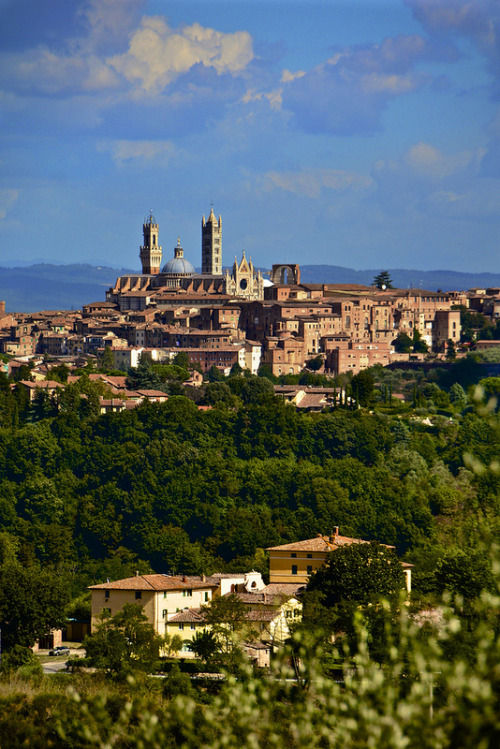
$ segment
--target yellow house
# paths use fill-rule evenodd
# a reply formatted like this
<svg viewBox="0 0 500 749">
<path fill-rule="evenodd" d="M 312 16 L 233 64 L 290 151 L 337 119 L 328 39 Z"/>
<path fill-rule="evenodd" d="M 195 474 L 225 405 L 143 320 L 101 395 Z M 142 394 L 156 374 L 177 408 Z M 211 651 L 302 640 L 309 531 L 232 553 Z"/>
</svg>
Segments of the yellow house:
<svg viewBox="0 0 500 749">
<path fill-rule="evenodd" d="M 293 583 L 306 584 L 311 574 L 324 564 L 329 553 L 344 546 L 370 543 L 362 539 L 343 536 L 339 535 L 339 528 L 335 527 L 332 533 L 326 536 L 320 534 L 315 538 L 268 548 L 270 565 L 270 583 Z M 411 565 L 407 563 L 402 563 L 405 574 L 407 592 L 411 591 Z"/>
<path fill-rule="evenodd" d="M 136 575 L 136 576 L 116 581 L 90 586 L 92 603 L 91 630 L 95 630 L 97 618 L 103 611 L 113 615 L 120 611 L 126 603 L 136 603 L 141 605 L 145 614 L 157 633 L 162 636 L 167 632 L 166 623 L 170 617 L 187 608 L 196 608 L 210 601 L 218 589 L 218 583 L 202 577 L 174 576 L 160 574 Z"/>
<path fill-rule="evenodd" d="M 235 594 L 246 607 L 245 618 L 249 626 L 245 636 L 252 639 L 252 643 L 244 643 L 245 647 L 259 642 L 276 647 L 283 645 L 290 634 L 290 623 L 300 620 L 302 613 L 302 603 L 294 596 L 300 585 L 279 585 L 271 584 L 260 589 L 228 591 L 224 595 Z M 184 643 L 182 651 L 183 656 L 190 653 L 189 645 L 198 632 L 210 629 L 210 625 L 206 624 L 202 610 L 193 608 L 181 611 L 170 617 L 166 624 L 166 631 L 169 636 L 179 635 Z"/>
</svg>

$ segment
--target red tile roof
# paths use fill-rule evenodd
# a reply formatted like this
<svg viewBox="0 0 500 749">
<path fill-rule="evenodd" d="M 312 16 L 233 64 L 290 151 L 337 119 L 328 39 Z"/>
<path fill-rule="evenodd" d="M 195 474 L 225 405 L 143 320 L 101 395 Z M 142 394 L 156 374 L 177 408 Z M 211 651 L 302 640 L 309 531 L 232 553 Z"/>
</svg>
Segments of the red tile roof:
<svg viewBox="0 0 500 749">
<path fill-rule="evenodd" d="M 217 588 L 216 584 L 201 580 L 201 578 L 197 578 L 182 576 L 174 576 L 162 574 L 151 574 L 147 575 L 139 575 L 116 581 L 89 586 L 90 589 L 123 590 L 134 590 L 151 591 L 180 590 L 198 588 L 196 589 L 211 588 Z"/>
<path fill-rule="evenodd" d="M 354 544 L 364 544 L 370 541 L 337 535 L 331 537 L 319 535 L 315 538 L 310 539 L 268 548 L 267 551 L 306 551 L 329 552 L 338 547 Z M 332 538 L 332 541 L 328 540 Z"/>
</svg>

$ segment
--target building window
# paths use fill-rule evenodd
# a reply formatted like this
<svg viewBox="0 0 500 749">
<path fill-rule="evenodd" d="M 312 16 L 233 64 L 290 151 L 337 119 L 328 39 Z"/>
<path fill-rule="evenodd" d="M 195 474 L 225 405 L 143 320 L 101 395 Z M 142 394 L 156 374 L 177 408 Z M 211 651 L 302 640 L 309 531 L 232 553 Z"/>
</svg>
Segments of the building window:
<svg viewBox="0 0 500 749">
<path fill-rule="evenodd" d="M 141 599 L 142 597 L 142 591 L 138 590 L 136 590 L 135 593 L 135 599 Z"/>
<path fill-rule="evenodd" d="M 297 565 L 292 565 L 291 570 L 291 574 L 293 575 L 297 575 L 297 571 L 298 571 Z"/>
<path fill-rule="evenodd" d="M 168 615 L 168 610 L 163 610 L 163 619 L 166 619 Z"/>
<path fill-rule="evenodd" d="M 111 609 L 108 607 L 104 607 L 102 610 L 103 615 L 107 615 L 110 616 L 111 614 Z"/>
<path fill-rule="evenodd" d="M 178 628 L 180 629 L 178 630 L 183 630 L 184 628 L 184 623 L 179 623 Z"/>
<path fill-rule="evenodd" d="M 291 558 L 296 558 L 297 554 L 296 556 L 296 553 L 291 553 Z"/>
<path fill-rule="evenodd" d="M 209 600 L 209 593 L 207 592 L 205 592 L 204 596 L 204 600 L 207 601 Z"/>
<path fill-rule="evenodd" d="M 192 629 L 190 630 L 195 630 L 196 628 L 196 627 L 195 623 L 191 623 L 190 628 Z"/>
<path fill-rule="evenodd" d="M 183 597 L 192 597 L 192 593 L 193 593 L 192 589 L 188 589 L 183 591 Z"/>
<path fill-rule="evenodd" d="M 167 595 L 167 593 L 165 590 L 163 594 L 164 599 L 166 599 Z"/>
<path fill-rule="evenodd" d="M 306 555 L 308 559 L 312 559 L 312 554 L 308 554 Z"/>
<path fill-rule="evenodd" d="M 308 565 L 307 568 L 307 573 L 309 576 L 312 572 L 312 565 Z"/>
<path fill-rule="evenodd" d="M 108 590 L 106 590 L 104 591 L 105 599 L 109 599 L 110 595 L 110 591 Z"/>
</svg>

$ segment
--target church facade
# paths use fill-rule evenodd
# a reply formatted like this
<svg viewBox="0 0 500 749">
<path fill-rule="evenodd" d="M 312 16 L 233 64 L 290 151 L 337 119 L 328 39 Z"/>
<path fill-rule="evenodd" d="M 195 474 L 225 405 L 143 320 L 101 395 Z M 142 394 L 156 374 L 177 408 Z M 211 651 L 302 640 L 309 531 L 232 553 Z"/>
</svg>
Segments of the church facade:
<svg viewBox="0 0 500 749">
<path fill-rule="evenodd" d="M 143 222 L 143 244 L 140 248 L 141 273 L 124 275 L 118 278 L 114 286 L 106 292 L 106 301 L 116 304 L 123 310 L 139 310 L 158 303 L 162 298 L 170 297 L 177 292 L 183 296 L 187 294 L 216 295 L 252 301 L 264 299 L 264 282 L 261 272 L 255 270 L 251 258 L 247 260 L 244 251 L 240 262 L 235 258 L 231 271 L 222 269 L 222 221 L 221 216 L 217 219 L 212 208 L 207 220 L 202 216 L 202 246 L 201 250 L 202 268 L 201 274 L 197 273 L 194 267 L 184 256 L 184 252 L 179 239 L 174 250 L 174 256 L 162 267 L 162 249 L 159 243 L 159 225 L 152 213 Z"/>
</svg>

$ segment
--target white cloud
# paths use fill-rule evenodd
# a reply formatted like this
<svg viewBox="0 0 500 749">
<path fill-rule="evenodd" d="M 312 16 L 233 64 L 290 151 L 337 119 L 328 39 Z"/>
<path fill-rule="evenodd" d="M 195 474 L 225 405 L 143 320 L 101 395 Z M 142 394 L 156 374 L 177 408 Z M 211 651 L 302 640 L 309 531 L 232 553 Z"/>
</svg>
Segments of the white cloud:
<svg viewBox="0 0 500 749">
<path fill-rule="evenodd" d="M 339 191 L 344 191 L 349 189 L 358 190 L 364 190 L 372 186 L 372 179 L 368 176 L 340 170 L 328 169 L 317 169 L 311 168 L 296 172 L 267 172 L 262 178 L 262 188 L 265 193 L 277 189 L 282 190 L 310 198 L 319 198 L 323 189 L 329 189 Z"/>
<path fill-rule="evenodd" d="M 112 141 L 101 141 L 97 146 L 97 150 L 103 152 L 110 152 L 113 158 L 118 164 L 122 165 L 126 162 L 131 162 L 142 163 L 154 161 L 156 166 L 166 166 L 170 161 L 174 155 L 178 153 L 178 149 L 169 141 L 153 141 L 139 140 L 135 141 L 125 140 L 116 140 Z"/>
<path fill-rule="evenodd" d="M 132 36 L 128 51 L 124 54 L 110 57 L 107 62 L 130 82 L 139 86 L 147 92 L 152 94 L 160 92 L 174 80 L 198 64 L 214 68 L 219 75 L 225 73 L 236 74 L 242 72 L 253 58 L 252 41 L 251 36 L 246 32 L 223 33 L 197 24 L 185 27 L 178 31 L 172 30 L 161 16 L 143 18 L 139 28 Z"/>
<path fill-rule="evenodd" d="M 420 142 L 410 148 L 405 157 L 405 161 L 415 174 L 433 179 L 442 179 L 465 169 L 470 166 L 478 165 L 485 152 L 480 149 L 476 151 L 465 151 L 451 155 L 445 154 L 441 151 L 428 143 Z"/>
<path fill-rule="evenodd" d="M 19 190 L 15 189 L 0 189 L 0 220 L 2 220 L 6 217 L 8 213 L 17 201 L 19 196 Z"/>
<path fill-rule="evenodd" d="M 305 71 L 299 71 L 293 72 L 286 69 L 282 71 L 281 80 L 282 83 L 289 83 L 294 80 L 302 77 L 306 74 Z"/>
</svg>

